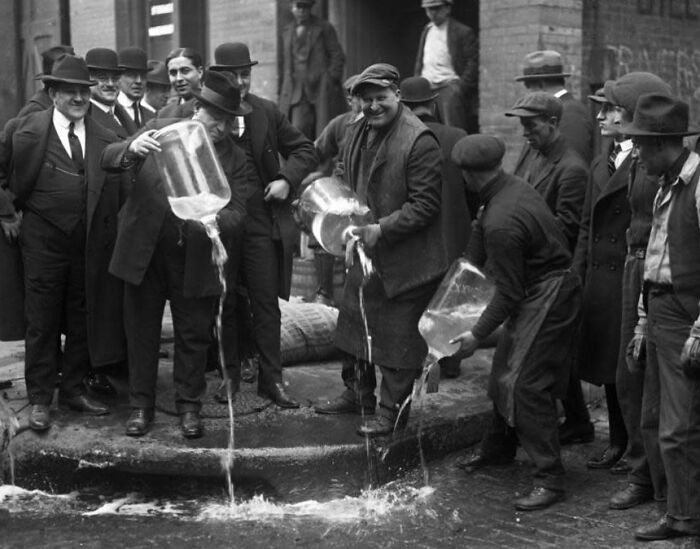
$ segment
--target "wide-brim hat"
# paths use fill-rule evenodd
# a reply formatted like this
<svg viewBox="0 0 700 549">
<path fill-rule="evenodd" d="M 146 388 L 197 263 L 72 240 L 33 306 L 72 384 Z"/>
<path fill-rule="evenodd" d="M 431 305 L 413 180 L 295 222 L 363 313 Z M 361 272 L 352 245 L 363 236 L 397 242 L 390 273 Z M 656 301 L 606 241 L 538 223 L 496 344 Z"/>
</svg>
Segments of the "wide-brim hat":
<svg viewBox="0 0 700 549">
<path fill-rule="evenodd" d="M 238 42 L 233 43 L 223 43 L 216 47 L 214 54 L 214 64 L 210 65 L 209 69 L 216 71 L 234 70 L 254 66 L 259 62 L 251 60 L 249 48 L 246 44 Z"/>
<path fill-rule="evenodd" d="M 435 99 L 439 95 L 431 89 L 430 83 L 426 78 L 419 76 L 414 76 L 405 79 L 401 82 L 400 87 L 401 96 L 400 100 L 405 103 L 424 103 Z"/>
<path fill-rule="evenodd" d="M 698 134 L 700 130 L 692 130 L 688 129 L 689 113 L 689 107 L 687 103 L 667 95 L 651 93 L 640 96 L 635 109 L 632 122 L 621 126 L 618 132 L 631 137 L 637 136 L 660 137 L 679 137 Z"/>
<path fill-rule="evenodd" d="M 123 69 L 119 67 L 119 62 L 117 53 L 113 50 L 106 48 L 93 48 L 86 53 L 85 59 L 87 66 L 90 70 L 100 70 L 123 73 Z"/>
<path fill-rule="evenodd" d="M 91 80 L 89 70 L 84 59 L 69 54 L 65 54 L 55 61 L 50 75 L 42 75 L 40 79 L 44 82 L 49 82 L 73 84 L 92 86 L 96 85 L 97 81 Z"/>
<path fill-rule="evenodd" d="M 571 76 L 571 73 L 564 72 L 561 54 L 553 50 L 542 50 L 528 53 L 525 58 L 525 62 L 522 75 L 515 77 L 515 81 L 539 80 L 544 79 L 563 78 Z"/>
<path fill-rule="evenodd" d="M 131 70 L 141 72 L 146 72 L 149 70 L 147 57 L 147 53 L 142 48 L 136 47 L 126 47 L 118 51 L 118 65 L 120 69 L 127 70 Z"/>
<path fill-rule="evenodd" d="M 147 60 L 148 71 L 146 77 L 147 83 L 170 87 L 171 83 L 168 76 L 167 67 L 164 62 L 157 60 Z"/>
<path fill-rule="evenodd" d="M 200 90 L 192 92 L 192 95 L 204 105 L 213 107 L 228 114 L 238 116 L 244 116 L 250 113 L 252 110 L 248 104 L 241 102 L 240 88 L 236 87 L 223 73 L 209 70 L 204 72 L 203 84 Z"/>
</svg>

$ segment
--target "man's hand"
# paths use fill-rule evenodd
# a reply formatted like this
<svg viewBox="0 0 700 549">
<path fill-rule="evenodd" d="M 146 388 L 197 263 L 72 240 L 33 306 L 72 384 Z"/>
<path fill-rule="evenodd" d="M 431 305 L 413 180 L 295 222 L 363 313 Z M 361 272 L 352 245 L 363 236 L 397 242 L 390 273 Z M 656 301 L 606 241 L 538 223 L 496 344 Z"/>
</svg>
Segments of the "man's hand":
<svg viewBox="0 0 700 549">
<path fill-rule="evenodd" d="M 373 248 L 377 243 L 382 234 L 380 225 L 377 223 L 364 226 L 354 227 L 350 230 L 350 234 L 357 237 L 367 248 Z"/>
<path fill-rule="evenodd" d="M 696 378 L 700 377 L 700 321 L 696 321 L 691 328 L 689 336 L 684 345 L 681 354 L 681 363 L 683 370 L 687 377 L 692 378 Z"/>
<path fill-rule="evenodd" d="M 633 374 L 639 374 L 643 372 L 645 367 L 646 359 L 647 323 L 646 318 L 640 318 L 634 331 L 634 335 L 627 345 L 626 354 L 626 361 L 629 372 Z"/>
<path fill-rule="evenodd" d="M 142 158 L 144 158 L 154 152 L 161 152 L 161 148 L 159 142 L 151 136 L 158 130 L 149 130 L 137 136 L 131 143 L 128 148 L 128 151 Z"/>
<path fill-rule="evenodd" d="M 461 359 L 467 358 L 473 355 L 478 348 L 480 344 L 479 340 L 475 337 L 471 331 L 466 331 L 449 341 L 452 344 L 459 343 L 460 347 L 458 351 L 451 356 Z"/>
<path fill-rule="evenodd" d="M 265 187 L 264 196 L 265 201 L 275 200 L 284 201 L 288 197 L 290 190 L 290 184 L 284 179 L 278 179 L 271 182 Z"/>
<path fill-rule="evenodd" d="M 19 237 L 21 226 L 22 220 L 22 216 L 21 212 L 15 214 L 15 218 L 12 220 L 0 220 L 0 224 L 2 227 L 2 231 L 9 243 L 14 243 Z"/>
</svg>

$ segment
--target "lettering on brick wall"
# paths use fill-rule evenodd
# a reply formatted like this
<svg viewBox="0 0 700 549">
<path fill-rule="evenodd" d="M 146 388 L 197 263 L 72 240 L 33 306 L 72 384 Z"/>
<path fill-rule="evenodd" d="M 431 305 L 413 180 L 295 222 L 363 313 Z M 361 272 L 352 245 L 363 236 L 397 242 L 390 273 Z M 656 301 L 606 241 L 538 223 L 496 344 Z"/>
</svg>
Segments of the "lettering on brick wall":
<svg viewBox="0 0 700 549">
<path fill-rule="evenodd" d="M 639 14 L 646 15 L 652 15 L 684 20 L 697 20 L 699 11 L 698 6 L 698 0 L 637 0 L 637 10 Z"/>
</svg>

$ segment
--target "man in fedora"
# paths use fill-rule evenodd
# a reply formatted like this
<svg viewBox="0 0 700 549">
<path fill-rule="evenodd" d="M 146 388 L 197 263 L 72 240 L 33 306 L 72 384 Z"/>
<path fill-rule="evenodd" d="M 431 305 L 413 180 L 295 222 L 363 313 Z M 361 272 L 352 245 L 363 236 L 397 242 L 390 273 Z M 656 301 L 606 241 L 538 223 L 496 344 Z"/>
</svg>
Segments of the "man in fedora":
<svg viewBox="0 0 700 549">
<path fill-rule="evenodd" d="M 146 91 L 144 97 L 141 101 L 141 106 L 152 114 L 157 114 L 159 110 L 166 105 L 171 92 L 171 86 L 167 71 L 167 66 L 163 62 L 155 60 L 149 60 L 148 65 L 149 69 L 146 75 Z"/>
<path fill-rule="evenodd" d="M 105 151 L 107 145 L 118 141 L 117 137 L 89 117 L 90 87 L 95 85 L 82 58 L 64 54 L 54 65 L 51 74 L 41 77 L 55 106 L 8 122 L 0 146 L 0 186 L 13 201 L 3 207 L 3 211 L 12 206 L 13 225 L 8 228 L 3 214 L 2 227 L 8 241 L 18 239 L 23 259 L 26 331 L 25 379 L 30 407 L 29 426 L 42 431 L 50 427 L 49 409 L 57 379 L 61 327 L 65 334 L 59 391 L 60 402 L 75 410 L 94 415 L 108 414 L 109 408 L 86 394 L 82 381 L 90 367 L 123 361 L 125 357 L 122 310 L 123 291 L 121 282 L 109 274 L 107 269 L 113 248 L 122 190 L 121 177 L 107 174 L 100 169 L 100 159 L 103 153 L 115 163 L 119 160 Z"/>
<path fill-rule="evenodd" d="M 103 48 L 93 48 L 86 53 L 85 59 L 90 72 L 90 77 L 98 83 L 93 87 L 89 114 L 95 121 L 116 134 L 119 138 L 124 139 L 136 132 L 137 128 L 133 120 L 125 110 L 117 101 L 120 79 L 123 71 L 119 66 L 117 53 L 111 49 Z"/>
<path fill-rule="evenodd" d="M 260 354 L 260 366 L 257 392 L 272 399 L 277 405 L 287 408 L 299 407 L 298 403 L 287 394 L 282 377 L 280 338 L 281 315 L 278 298 L 289 299 L 290 292 L 293 254 L 298 242 L 299 232 L 293 219 L 291 208 L 292 196 L 306 175 L 319 163 L 312 143 L 302 134 L 272 102 L 250 93 L 251 69 L 258 62 L 251 60 L 248 45 L 241 43 L 224 43 L 217 47 L 214 54 L 215 64 L 208 69 L 223 72 L 240 88 L 242 100 L 253 109 L 245 117 L 239 117 L 239 130 L 233 136 L 235 143 L 245 151 L 247 159 L 247 211 L 242 256 L 242 277 L 247 288 L 252 308 L 254 338 Z M 279 162 L 280 156 L 285 159 L 284 165 Z"/>
<path fill-rule="evenodd" d="M 649 174 L 658 177 L 658 188 L 653 207 L 653 217 L 644 266 L 644 284 L 639 305 L 647 315 L 639 321 L 637 334 L 629 344 L 633 350 L 637 339 L 646 339 L 646 358 L 641 421 L 645 442 L 657 439 L 667 481 L 666 514 L 658 521 L 635 530 L 636 539 L 646 541 L 689 535 L 700 536 L 700 491 L 696 488 L 700 482 L 700 190 L 700 156 L 684 147 L 683 137 L 699 133 L 688 129 L 689 108 L 687 104 L 668 95 L 653 93 L 639 96 L 632 122 L 621 127 L 621 132 L 632 137 L 639 152 L 639 159 Z"/>
<path fill-rule="evenodd" d="M 149 120 L 154 117 L 153 113 L 144 108 L 141 103 L 144 97 L 148 72 L 147 55 L 143 49 L 133 46 L 121 49 L 118 53 L 118 67 L 123 71 L 119 80 L 120 90 L 117 100 L 135 124 L 136 128 L 140 128 Z"/>
<path fill-rule="evenodd" d="M 565 78 L 571 75 L 564 71 L 561 53 L 551 50 L 543 50 L 530 53 L 526 55 L 522 74 L 514 79 L 523 83 L 528 91 L 540 91 L 549 93 L 561 100 L 563 109 L 560 124 L 560 130 L 573 150 L 579 154 L 588 166 L 593 158 L 594 126 L 588 109 L 569 92 L 565 89 Z M 528 152 L 526 147 L 521 155 L 522 157 Z"/>
<path fill-rule="evenodd" d="M 124 169 L 133 164 L 136 171 L 135 180 L 120 216 L 120 223 L 109 272 L 125 282 L 125 321 L 129 358 L 129 396 L 132 412 L 126 424 L 126 435 L 141 436 L 147 432 L 154 418 L 158 356 L 164 301 L 169 300 L 173 316 L 175 344 L 174 359 L 175 403 L 183 435 L 188 439 L 202 436 L 202 426 L 199 413 L 205 385 L 204 371 L 221 288 L 216 270 L 211 261 L 211 243 L 201 223 L 178 219 L 171 210 L 153 154 L 161 149 L 153 132 L 181 120 L 160 118 L 152 120 L 134 137 L 112 146 L 107 150 L 123 160 L 115 163 L 103 162 L 104 169 Z M 210 135 L 232 191 L 232 200 L 217 216 L 222 239 L 225 244 L 232 239 L 240 239 L 245 208 L 246 162 L 244 153 L 235 146 L 231 138 L 231 129 L 234 118 L 248 114 L 251 110 L 241 103 L 240 91 L 221 74 L 211 72 L 206 74 L 204 86 L 194 93 L 195 102 L 193 119 L 202 122 Z"/>
<path fill-rule="evenodd" d="M 464 129 L 471 133 L 478 132 L 478 44 L 473 30 L 451 17 L 453 0 L 422 0 L 421 4 L 430 20 L 424 29 L 420 39 L 415 66 L 414 75 L 424 77 L 431 83 L 431 88 L 437 92 L 442 121 L 447 125 Z"/>
<path fill-rule="evenodd" d="M 343 112 L 345 107 L 343 98 L 342 83 L 345 56 L 339 43 L 335 29 L 330 23 L 312 14 L 311 9 L 316 0 L 289 0 L 293 19 L 282 31 L 282 74 L 279 103 L 281 111 L 288 116 L 292 124 L 311 140 L 315 139 L 333 117 Z"/>
<path fill-rule="evenodd" d="M 419 76 L 414 76 L 403 80 L 400 85 L 401 101 L 408 108 L 435 134 L 441 147 L 443 156 L 442 169 L 441 205 L 443 239 L 447 250 L 448 263 L 451 263 L 465 251 L 469 236 L 472 216 L 478 208 L 478 202 L 472 194 L 468 203 L 467 192 L 461 170 L 451 159 L 451 153 L 454 146 L 466 133 L 463 129 L 449 126 L 438 122 L 437 118 L 436 101 L 438 93 L 432 90 L 429 80 Z M 447 356 L 440 361 L 441 371 L 445 377 L 458 377 L 460 370 L 460 360 Z"/>
<path fill-rule="evenodd" d="M 73 47 L 68 45 L 57 45 L 41 52 L 42 64 L 42 72 L 36 78 L 40 79 L 42 75 L 50 75 L 52 70 L 53 65 L 57 59 L 66 54 L 75 55 Z M 34 112 L 44 110 L 54 105 L 47 91 L 45 84 L 40 91 L 39 89 L 29 100 L 18 113 L 16 117 L 21 117 Z"/>
</svg>

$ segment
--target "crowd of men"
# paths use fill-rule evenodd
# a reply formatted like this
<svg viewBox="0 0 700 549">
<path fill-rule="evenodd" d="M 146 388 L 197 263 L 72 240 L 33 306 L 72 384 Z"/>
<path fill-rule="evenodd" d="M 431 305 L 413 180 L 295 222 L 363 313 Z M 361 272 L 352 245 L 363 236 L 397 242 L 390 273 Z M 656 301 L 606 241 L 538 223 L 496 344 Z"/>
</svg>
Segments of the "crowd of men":
<svg viewBox="0 0 700 549">
<path fill-rule="evenodd" d="M 51 427 L 50 406 L 57 383 L 61 404 L 90 415 L 110 413 L 95 394 L 114 392 L 107 374 L 128 376 L 131 411 L 125 434 L 142 437 L 153 424 L 162 315 L 167 300 L 173 313 L 175 402 L 185 438 L 202 436 L 201 405 L 222 286 L 210 259 L 212 245 L 200 223 L 178 219 L 171 211 L 154 155 L 162 150 L 155 132 L 184 119 L 199 120 L 210 137 L 233 195 L 216 217 L 227 253 L 226 280 L 228 288 L 223 307 L 223 367 L 230 382 L 216 397 L 239 391 L 242 345 L 251 342 L 259 354 L 258 391 L 284 409 L 299 407 L 282 380 L 279 298 L 289 298 L 293 256 L 300 240 L 290 204 L 307 183 L 332 172 L 339 177 L 370 207 L 374 222 L 351 230 L 378 268 L 368 281 L 358 260 L 348 265 L 334 342 L 343 353 L 342 394 L 315 407 L 319 414 L 362 414 L 358 432 L 366 436 L 389 435 L 407 415 L 398 415 L 420 373 L 427 348 L 417 329 L 419 319 L 451 261 L 463 254 L 492 279 L 497 291 L 474 327 L 455 338 L 460 351 L 442 362 L 445 376 L 459 375 L 459 362 L 497 337 L 488 391 L 495 410 L 478 452 L 459 461 L 464 470 L 512 463 L 519 443 L 536 466 L 532 491 L 514 502 L 518 510 L 544 509 L 564 497 L 566 475 L 560 445 L 591 441 L 595 435 L 579 381 L 605 386 L 611 440 L 603 454 L 589 459 L 588 467 L 628 475 L 628 487 L 610 497 L 610 509 L 627 509 L 652 500 L 667 502 L 662 519 L 635 531 L 641 541 L 700 534 L 700 160 L 690 137 L 688 104 L 674 97 L 668 84 L 652 73 L 634 72 L 609 81 L 590 98 L 604 145 L 596 156 L 590 111 L 566 90 L 564 64 L 558 52 L 547 50 L 527 54 L 522 76 L 525 92 L 504 115 L 519 119 L 525 141 L 513 173 L 503 171 L 504 141 L 473 132 L 476 100 L 476 46 L 472 30 L 449 17 L 452 0 L 422 0 L 430 21 L 421 37 L 415 75 L 402 80 L 395 66 L 377 62 L 341 83 L 345 59 L 333 26 L 310 13 L 314 0 L 292 0 L 293 21 L 284 31 L 280 106 L 250 92 L 254 61 L 246 43 L 219 44 L 207 69 L 199 53 L 187 47 L 174 49 L 164 61 L 149 61 L 141 48 L 92 48 L 81 58 L 67 45 L 43 52 L 42 88 L 5 127 L 0 142 L 0 273 L 4 299 L 0 337 L 26 340 L 25 374 L 32 430 L 43 431 Z M 334 258 L 315 245 L 321 302 L 330 302 Z M 237 322 L 240 307 L 249 307 L 253 325 L 248 332 Z M 377 366 L 382 374 L 378 400 L 375 394 Z M 365 321 L 372 336 L 370 349 L 364 336 Z"/>
</svg>

